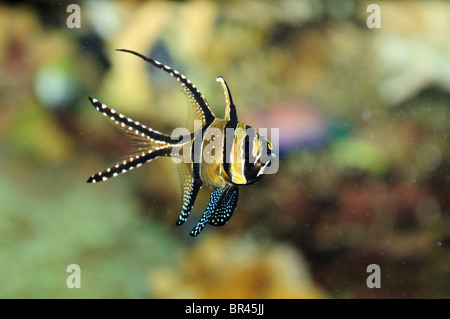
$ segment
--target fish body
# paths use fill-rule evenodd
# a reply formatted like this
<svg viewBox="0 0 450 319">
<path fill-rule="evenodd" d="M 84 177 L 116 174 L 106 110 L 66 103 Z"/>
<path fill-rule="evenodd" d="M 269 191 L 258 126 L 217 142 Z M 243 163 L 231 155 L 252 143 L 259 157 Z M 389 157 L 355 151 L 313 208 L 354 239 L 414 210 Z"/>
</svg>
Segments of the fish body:
<svg viewBox="0 0 450 319">
<path fill-rule="evenodd" d="M 223 87 L 226 102 L 225 119 L 220 119 L 215 116 L 203 95 L 192 82 L 179 72 L 157 61 L 130 50 L 118 50 L 136 55 L 146 61 L 168 73 L 179 82 L 186 93 L 192 105 L 193 111 L 193 119 L 189 130 L 182 134 L 173 136 L 165 134 L 148 127 L 141 123 L 125 116 L 96 99 L 88 97 L 94 107 L 117 126 L 139 141 L 139 145 L 128 158 L 96 174 L 90 176 L 87 182 L 92 183 L 104 181 L 138 167 L 152 160 L 162 156 L 171 157 L 177 162 L 182 186 L 182 208 L 176 224 L 181 225 L 186 221 L 192 209 L 198 193 L 202 186 L 209 186 L 213 191 L 206 209 L 199 221 L 189 235 L 197 236 L 207 224 L 221 226 L 227 223 L 235 211 L 239 193 L 239 187 L 251 184 L 259 180 L 268 169 L 276 156 L 271 152 L 272 148 L 271 142 L 267 138 L 260 136 L 254 128 L 238 121 L 235 107 L 228 86 L 222 76 L 216 79 Z"/>
<path fill-rule="evenodd" d="M 200 178 L 204 181 L 205 185 L 213 189 L 222 188 L 228 185 L 230 181 L 227 175 L 224 174 L 222 162 L 220 157 L 224 147 L 224 141 L 218 136 L 213 135 L 214 131 L 223 132 L 227 121 L 222 119 L 215 119 L 207 129 L 202 140 L 201 149 L 205 153 L 203 157 L 209 157 L 209 160 L 203 161 L 200 167 Z"/>
</svg>

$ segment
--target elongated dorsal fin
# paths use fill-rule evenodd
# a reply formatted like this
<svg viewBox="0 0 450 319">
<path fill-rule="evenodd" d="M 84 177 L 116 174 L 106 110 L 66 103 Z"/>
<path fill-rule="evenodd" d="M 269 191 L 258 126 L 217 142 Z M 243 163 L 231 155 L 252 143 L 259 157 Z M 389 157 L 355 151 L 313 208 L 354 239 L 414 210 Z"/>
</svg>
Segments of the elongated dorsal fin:
<svg viewBox="0 0 450 319">
<path fill-rule="evenodd" d="M 223 88 L 226 102 L 225 119 L 234 123 L 238 122 L 237 121 L 237 115 L 236 108 L 233 102 L 230 90 L 225 80 L 222 76 L 216 77 L 216 81 L 221 83 Z"/>
<path fill-rule="evenodd" d="M 186 92 L 193 107 L 193 120 L 202 120 L 202 127 L 210 124 L 215 120 L 215 116 L 205 98 L 203 95 L 193 83 L 181 73 L 165 65 L 158 61 L 154 60 L 134 51 L 125 49 L 115 49 L 118 51 L 130 53 L 135 55 L 150 63 L 156 67 L 168 73 L 180 83 L 184 91 Z"/>
</svg>

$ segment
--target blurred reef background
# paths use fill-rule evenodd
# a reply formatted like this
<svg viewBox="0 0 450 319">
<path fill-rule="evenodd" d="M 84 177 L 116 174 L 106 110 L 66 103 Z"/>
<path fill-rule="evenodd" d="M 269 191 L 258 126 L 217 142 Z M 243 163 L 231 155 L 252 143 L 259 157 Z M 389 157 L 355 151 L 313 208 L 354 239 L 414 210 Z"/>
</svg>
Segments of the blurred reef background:
<svg viewBox="0 0 450 319">
<path fill-rule="evenodd" d="M 255 1 L 79 1 L 81 28 L 69 28 L 67 8 L 73 1 L 1 1 L 0 9 L 0 298 L 450 298 L 450 144 L 450 3 L 446 1 L 369 1 L 305 0 Z M 175 68 L 192 80 L 206 97 L 216 115 L 222 117 L 225 106 L 222 89 L 214 79 L 221 74 L 229 84 L 241 121 L 257 128 L 280 128 L 280 165 L 278 173 L 242 190 L 236 213 L 226 227 L 207 227 L 197 239 L 188 236 L 207 204 L 210 192 L 203 189 L 187 224 L 177 228 L 175 224 L 182 200 L 176 166 L 168 159 L 161 159 L 104 183 L 86 184 L 87 177 L 127 155 L 131 145 L 124 134 L 112 126 L 90 105 L 87 96 L 95 97 L 117 110 L 157 130 L 168 133 L 187 122 L 187 102 L 176 81 L 132 55 L 114 51 L 121 48 L 135 50 Z M 81 269 L 81 289 L 66 287 L 68 264 L 78 264 Z M 371 264 L 381 266 L 381 288 L 368 289 L 366 268 Z M 366 23 L 370 2 L 381 6 L 381 28 L 369 28 Z"/>
</svg>

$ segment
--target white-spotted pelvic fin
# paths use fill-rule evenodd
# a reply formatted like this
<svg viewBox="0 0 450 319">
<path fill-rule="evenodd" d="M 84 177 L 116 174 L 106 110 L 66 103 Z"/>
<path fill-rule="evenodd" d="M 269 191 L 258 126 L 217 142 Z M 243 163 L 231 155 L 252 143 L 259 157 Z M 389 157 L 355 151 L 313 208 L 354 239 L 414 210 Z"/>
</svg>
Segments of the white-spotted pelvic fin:
<svg viewBox="0 0 450 319">
<path fill-rule="evenodd" d="M 194 237 L 197 236 L 208 223 L 215 226 L 221 226 L 226 224 L 233 214 L 236 208 L 238 198 L 239 188 L 231 186 L 224 189 L 220 188 L 211 193 L 210 200 L 206 209 L 198 223 L 190 233 L 190 235 Z"/>
<path fill-rule="evenodd" d="M 236 208 L 239 192 L 239 187 L 228 187 L 222 196 L 221 200 L 218 204 L 216 209 L 209 222 L 209 224 L 216 226 L 221 226 L 226 224 L 232 216 Z"/>
</svg>

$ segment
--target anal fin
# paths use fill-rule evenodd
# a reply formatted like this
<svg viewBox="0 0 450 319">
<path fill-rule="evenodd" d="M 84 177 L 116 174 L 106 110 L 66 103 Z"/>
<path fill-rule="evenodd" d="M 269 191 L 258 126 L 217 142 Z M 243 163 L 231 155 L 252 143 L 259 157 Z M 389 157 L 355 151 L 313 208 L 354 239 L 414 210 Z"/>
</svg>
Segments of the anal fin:
<svg viewBox="0 0 450 319">
<path fill-rule="evenodd" d="M 180 176 L 181 181 L 182 203 L 182 209 L 179 215 L 176 223 L 178 226 L 183 224 L 187 219 L 193 206 L 199 191 L 202 186 L 202 183 L 200 179 L 195 179 L 192 173 L 192 163 L 183 163 L 178 164 L 178 168 Z"/>
</svg>

